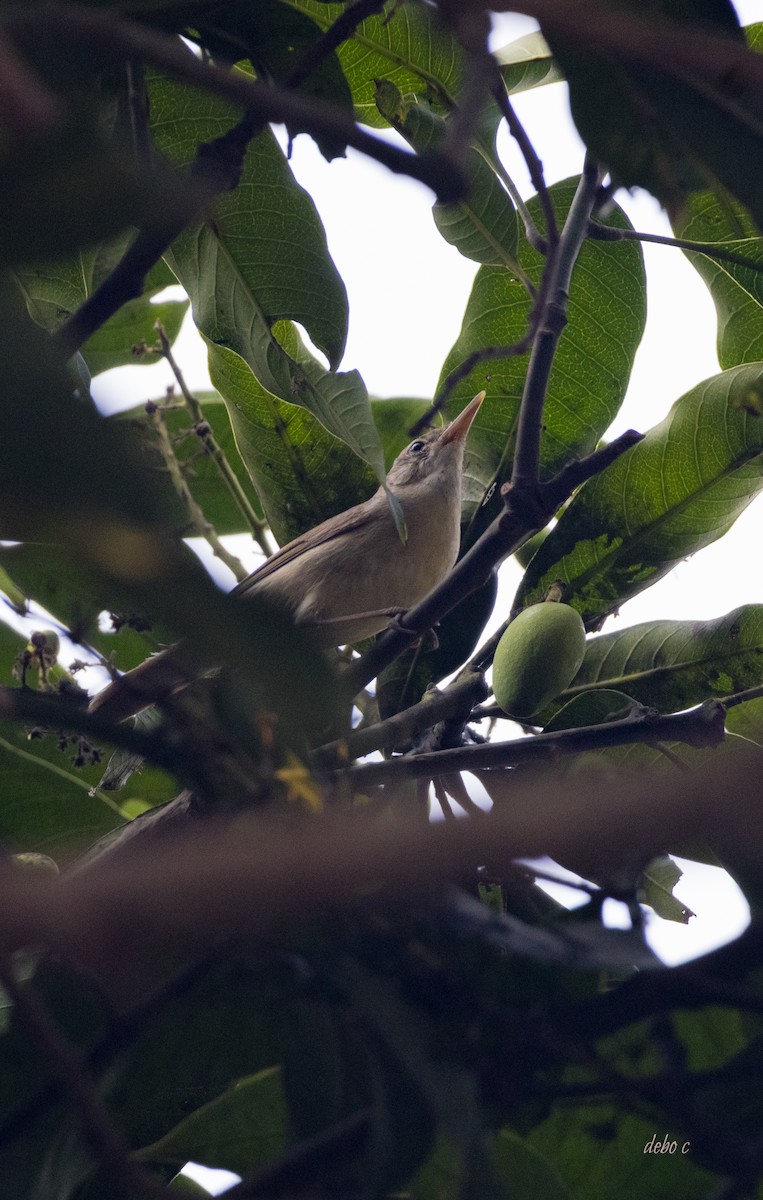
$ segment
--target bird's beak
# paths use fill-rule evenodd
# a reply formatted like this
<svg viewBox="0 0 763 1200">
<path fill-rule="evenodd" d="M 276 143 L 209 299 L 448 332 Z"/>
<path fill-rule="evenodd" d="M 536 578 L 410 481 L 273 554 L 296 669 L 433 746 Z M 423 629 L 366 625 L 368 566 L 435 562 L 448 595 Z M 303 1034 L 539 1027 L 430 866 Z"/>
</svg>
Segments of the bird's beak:
<svg viewBox="0 0 763 1200">
<path fill-rule="evenodd" d="M 486 395 L 486 391 L 481 391 L 446 428 L 441 439 L 440 445 L 455 441 L 465 441 L 473 421 Z"/>
</svg>

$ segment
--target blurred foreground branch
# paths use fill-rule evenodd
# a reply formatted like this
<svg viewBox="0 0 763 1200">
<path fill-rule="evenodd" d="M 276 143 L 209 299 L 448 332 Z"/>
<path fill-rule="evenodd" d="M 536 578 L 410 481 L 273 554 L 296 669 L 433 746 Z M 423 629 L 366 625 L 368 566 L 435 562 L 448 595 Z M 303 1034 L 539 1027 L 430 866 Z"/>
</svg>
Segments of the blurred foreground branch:
<svg viewBox="0 0 763 1200">
<path fill-rule="evenodd" d="M 490 776 L 495 809 L 483 819 L 430 825 L 385 814 L 383 823 L 361 815 L 280 822 L 245 816 L 225 825 L 212 824 L 192 837 L 174 837 L 163 854 L 161 844 L 136 845 L 131 853 L 95 862 L 91 868 L 68 876 L 36 878 L 8 864 L 0 869 L 0 947 L 6 953 L 30 943 L 42 944 L 88 968 L 114 988 L 163 952 L 197 958 L 223 942 L 263 938 L 308 913 L 357 903 L 372 883 L 377 897 L 424 893 L 482 862 L 548 854 L 563 861 L 605 850 L 608 855 L 653 856 L 685 841 L 687 829 L 726 856 L 759 869 L 758 848 L 763 837 L 763 810 L 758 802 L 763 771 L 759 754 L 740 753 L 731 767 L 728 757 L 699 772 L 681 776 L 655 774 L 623 779 L 618 786 L 592 790 L 586 781 L 561 781 L 551 790 L 547 781 L 519 784 L 512 771 Z"/>
</svg>

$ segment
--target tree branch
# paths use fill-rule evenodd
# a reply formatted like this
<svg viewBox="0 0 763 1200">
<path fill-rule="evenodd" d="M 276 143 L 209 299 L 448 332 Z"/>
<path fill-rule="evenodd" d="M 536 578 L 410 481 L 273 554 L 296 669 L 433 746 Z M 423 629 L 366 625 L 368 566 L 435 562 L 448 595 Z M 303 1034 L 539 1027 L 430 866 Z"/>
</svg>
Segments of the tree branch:
<svg viewBox="0 0 763 1200">
<path fill-rule="evenodd" d="M 534 737 L 399 757 L 383 762 L 377 762 L 351 767 L 347 773 L 358 789 L 402 779 L 430 778 L 443 773 L 466 770 L 473 772 L 537 761 L 561 753 L 575 753 L 637 743 L 651 745 L 660 741 L 677 741 L 699 748 L 715 746 L 723 742 L 725 708 L 717 701 L 707 701 L 686 713 L 661 715 L 648 711 L 610 723 L 539 734 Z"/>
<path fill-rule="evenodd" d="M 89 870 L 57 877 L 23 872 L 0 862 L 0 945 L 7 951 L 31 943 L 45 945 L 92 970 L 113 995 L 134 975 L 150 946 L 152 960 L 171 950 L 173 962 L 195 959 L 228 940 L 261 938 L 326 907 L 355 906 L 370 883 L 398 901 L 473 870 L 476 862 L 550 855 L 559 861 L 597 855 L 649 858 L 685 841 L 687 828 L 733 862 L 758 864 L 762 828 L 760 753 L 722 756 L 677 782 L 672 773 L 656 772 L 622 777 L 615 788 L 595 789 L 579 779 L 565 779 L 549 789 L 548 780 L 518 779 L 513 771 L 491 772 L 491 792 L 505 795 L 484 818 L 430 826 L 417 813 L 380 822 L 359 815 L 327 815 L 322 819 L 267 820 L 261 813 L 240 817 L 233 828 L 211 820 L 203 830 L 174 838 L 172 853 L 157 855 L 154 845 L 136 845 L 132 855 L 95 862 Z"/>
<path fill-rule="evenodd" d="M 550 373 L 558 342 L 565 325 L 571 274 L 586 235 L 600 180 L 599 168 L 587 156 L 582 176 L 557 246 L 550 247 L 548 295 L 533 345 L 520 407 L 512 469 L 513 486 L 534 487 L 538 482 L 542 418 Z"/>
</svg>

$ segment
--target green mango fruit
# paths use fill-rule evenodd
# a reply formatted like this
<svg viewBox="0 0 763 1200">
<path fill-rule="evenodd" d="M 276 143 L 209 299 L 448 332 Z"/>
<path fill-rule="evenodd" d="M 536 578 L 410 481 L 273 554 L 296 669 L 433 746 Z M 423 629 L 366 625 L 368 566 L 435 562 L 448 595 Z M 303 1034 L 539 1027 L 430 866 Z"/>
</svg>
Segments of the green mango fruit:
<svg viewBox="0 0 763 1200">
<path fill-rule="evenodd" d="M 547 600 L 530 606 L 517 615 L 505 631 L 496 648 L 493 666 L 493 689 L 496 701 L 507 714 L 519 720 L 528 720 L 568 687 L 582 663 L 586 647 L 585 630 L 580 614 L 568 604 Z"/>
</svg>

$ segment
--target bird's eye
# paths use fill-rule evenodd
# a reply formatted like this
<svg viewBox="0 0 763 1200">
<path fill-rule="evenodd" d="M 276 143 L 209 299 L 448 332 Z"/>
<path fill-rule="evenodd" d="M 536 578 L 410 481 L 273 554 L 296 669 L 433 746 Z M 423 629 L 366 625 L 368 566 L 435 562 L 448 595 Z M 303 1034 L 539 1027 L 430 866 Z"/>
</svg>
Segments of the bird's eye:
<svg viewBox="0 0 763 1200">
<path fill-rule="evenodd" d="M 409 450 L 414 453 L 419 453 L 426 447 L 426 442 L 422 440 L 417 440 L 410 444 Z"/>
</svg>

